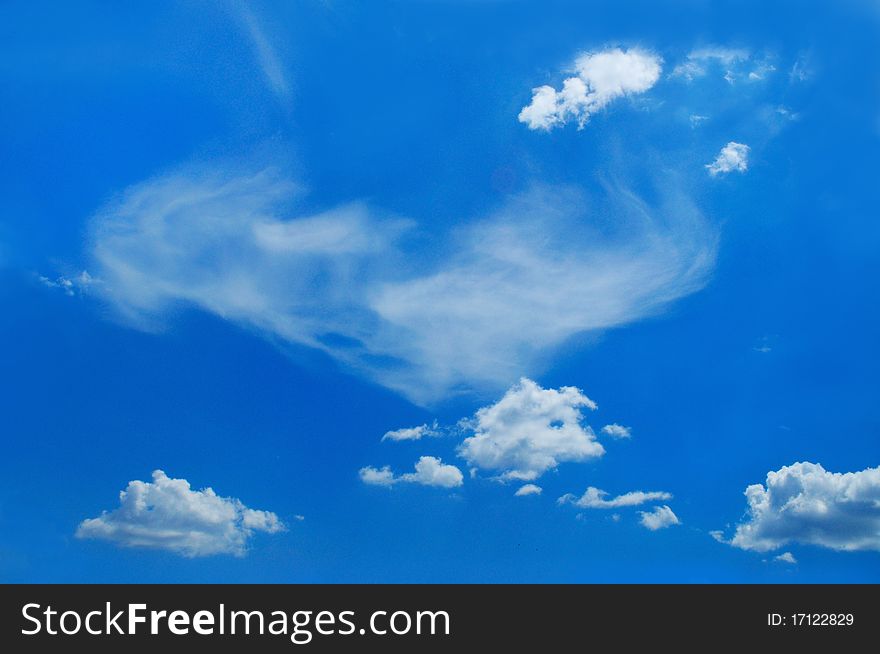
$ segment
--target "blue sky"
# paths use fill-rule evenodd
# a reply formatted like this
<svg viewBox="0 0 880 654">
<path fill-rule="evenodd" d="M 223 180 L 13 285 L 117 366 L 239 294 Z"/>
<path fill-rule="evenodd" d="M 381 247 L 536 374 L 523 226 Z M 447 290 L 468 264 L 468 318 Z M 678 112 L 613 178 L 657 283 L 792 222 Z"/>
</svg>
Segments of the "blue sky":
<svg viewBox="0 0 880 654">
<path fill-rule="evenodd" d="M 317 3 L 5 3 L 0 10 L 0 273 L 2 369 L 0 400 L 0 580 L 19 582 L 880 582 L 878 342 L 880 95 L 876 4 L 850 2 L 821 7 L 799 3 Z"/>
</svg>

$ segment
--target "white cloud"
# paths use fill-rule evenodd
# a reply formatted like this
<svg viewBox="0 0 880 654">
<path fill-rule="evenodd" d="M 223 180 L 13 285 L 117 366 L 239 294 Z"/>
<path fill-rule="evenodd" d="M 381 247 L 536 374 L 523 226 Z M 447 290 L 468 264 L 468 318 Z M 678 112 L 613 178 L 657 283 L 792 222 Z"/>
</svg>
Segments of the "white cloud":
<svg viewBox="0 0 880 654">
<path fill-rule="evenodd" d="M 280 346 L 299 345 L 323 350 L 349 368 L 422 404 L 444 397 L 452 389 L 496 390 L 545 366 L 551 351 L 578 333 L 596 333 L 657 313 L 671 302 L 702 287 L 714 263 L 716 235 L 692 203 L 665 184 L 666 201 L 653 208 L 624 188 L 609 186 L 607 198 L 588 198 L 572 188 L 538 187 L 512 198 L 496 212 L 434 237 L 431 257 L 420 257 L 414 222 L 383 215 L 361 203 L 349 203 L 315 214 L 297 215 L 298 186 L 271 168 L 256 172 L 216 162 L 183 169 L 133 186 L 93 217 L 91 239 L 95 273 L 103 282 L 94 290 L 134 326 L 155 331 L 181 307 L 196 307 L 263 334 Z M 613 224 L 598 219 L 614 215 Z"/>
<path fill-rule="evenodd" d="M 282 100 L 288 99 L 290 90 L 286 77 L 283 65 L 273 45 L 267 36 L 257 17 L 245 2 L 235 2 L 234 6 L 250 39 L 261 70 L 269 87 Z"/>
<path fill-rule="evenodd" d="M 448 488 L 460 487 L 463 483 L 463 476 L 461 472 L 456 466 L 444 464 L 440 459 L 432 456 L 422 456 L 415 465 L 415 472 L 395 476 L 388 465 L 378 469 L 370 466 L 362 468 L 359 472 L 359 476 L 365 484 L 389 486 L 398 483 L 416 483 L 421 485 Z"/>
<path fill-rule="evenodd" d="M 44 285 L 50 288 L 56 288 L 61 289 L 67 296 L 74 296 L 77 292 L 81 293 L 89 289 L 97 281 L 85 270 L 72 277 L 60 276 L 54 279 L 54 280 L 44 276 L 38 276 L 39 281 Z"/>
<path fill-rule="evenodd" d="M 386 465 L 379 469 L 371 466 L 362 467 L 359 471 L 359 475 L 362 482 L 369 485 L 375 485 L 390 486 L 398 481 L 390 467 Z"/>
<path fill-rule="evenodd" d="M 793 65 L 789 73 L 789 78 L 791 82 L 803 82 L 808 80 L 812 77 L 813 72 L 809 63 L 809 58 L 805 55 L 800 55 Z"/>
<path fill-rule="evenodd" d="M 797 560 L 796 559 L 791 552 L 785 552 L 773 558 L 777 561 L 790 564 L 796 564 Z"/>
<path fill-rule="evenodd" d="M 515 496 L 541 495 L 542 491 L 542 487 L 529 483 L 522 486 L 515 492 Z"/>
<path fill-rule="evenodd" d="M 744 172 L 748 169 L 748 160 L 750 149 L 748 145 L 743 144 L 731 141 L 722 148 L 715 160 L 711 163 L 705 166 L 708 170 L 710 175 L 715 176 L 728 173 L 733 171 Z"/>
<path fill-rule="evenodd" d="M 601 430 L 603 434 L 619 439 L 626 439 L 631 437 L 631 428 L 614 423 L 603 426 Z"/>
<path fill-rule="evenodd" d="M 662 60 L 658 56 L 646 51 L 634 48 L 628 50 L 614 48 L 598 52 L 587 53 L 577 58 L 574 65 L 576 76 L 565 79 L 560 92 L 547 85 L 534 88 L 531 103 L 521 110 L 518 119 L 530 128 L 547 130 L 563 125 L 570 120 L 575 120 L 579 128 L 583 128 L 592 116 L 617 98 L 644 92 L 651 88 L 660 76 Z"/>
<path fill-rule="evenodd" d="M 125 547 L 139 547 L 168 550 L 187 557 L 194 557 L 221 554 L 245 555 L 247 542 L 256 530 L 273 534 L 285 529 L 275 513 L 250 509 L 237 499 L 220 497 L 210 488 L 194 492 L 186 479 L 170 479 L 162 470 L 155 470 L 152 476 L 153 482 L 131 481 L 125 490 L 120 493 L 120 506 L 95 518 L 83 520 L 76 532 L 77 538 L 90 538 L 106 540 Z"/>
<path fill-rule="evenodd" d="M 672 499 L 672 495 L 668 492 L 652 491 L 648 492 L 638 491 L 629 492 L 609 500 L 604 498 L 609 494 L 605 491 L 594 487 L 588 487 L 584 494 L 579 498 L 570 493 L 562 496 L 557 500 L 559 504 L 570 503 L 580 508 L 607 509 L 635 506 L 654 501 L 664 501 Z"/>
<path fill-rule="evenodd" d="M 818 464 L 801 462 L 767 473 L 766 485 L 756 484 L 748 486 L 745 492 L 748 504 L 747 520 L 737 526 L 730 544 L 739 548 L 763 552 L 778 549 L 789 543 L 809 544 L 841 551 L 871 550 L 880 552 L 880 468 L 869 468 L 859 472 L 831 473 Z"/>
<path fill-rule="evenodd" d="M 651 512 L 639 511 L 641 517 L 640 522 L 645 528 L 654 531 L 672 526 L 681 524 L 679 519 L 674 513 L 669 506 L 664 506 L 655 507 Z"/>
<path fill-rule="evenodd" d="M 776 71 L 776 67 L 767 61 L 762 61 L 757 64 L 755 68 L 748 73 L 748 79 L 751 81 L 760 81 L 765 79 L 770 74 Z"/>
<path fill-rule="evenodd" d="M 581 408 L 596 409 L 596 404 L 575 387 L 562 387 L 557 390 L 542 388 L 531 380 L 525 378 L 509 389 L 497 403 L 479 409 L 472 420 L 462 422 L 463 427 L 473 432 L 458 448 L 458 453 L 472 466 L 487 470 L 498 471 L 503 479 L 533 480 L 564 462 L 577 462 L 601 456 L 605 451 L 590 427 L 582 424 Z"/>
<path fill-rule="evenodd" d="M 410 428 L 403 428 L 386 432 L 381 439 L 382 441 L 389 440 L 395 441 L 414 440 L 419 440 L 423 437 L 432 437 L 439 436 L 438 425 L 437 420 L 431 426 L 424 424 L 419 426 Z"/>
<path fill-rule="evenodd" d="M 688 117 L 692 128 L 696 128 L 705 121 L 709 119 L 709 117 L 705 115 L 692 114 Z"/>
<path fill-rule="evenodd" d="M 712 46 L 693 50 L 687 56 L 685 61 L 675 66 L 670 74 L 671 77 L 679 77 L 689 81 L 705 76 L 711 66 L 718 66 L 725 70 L 725 78 L 729 82 L 733 82 L 734 76 L 732 68 L 748 60 L 751 55 L 747 49 Z"/>
</svg>

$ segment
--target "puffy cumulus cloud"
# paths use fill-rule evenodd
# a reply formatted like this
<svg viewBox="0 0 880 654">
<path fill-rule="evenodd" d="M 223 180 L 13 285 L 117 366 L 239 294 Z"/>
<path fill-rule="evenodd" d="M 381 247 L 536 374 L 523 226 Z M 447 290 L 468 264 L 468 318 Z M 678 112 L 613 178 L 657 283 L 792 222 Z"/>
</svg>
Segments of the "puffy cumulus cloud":
<svg viewBox="0 0 880 654">
<path fill-rule="evenodd" d="M 796 564 L 797 560 L 796 559 L 791 552 L 785 552 L 781 554 L 774 557 L 774 560 L 780 562 L 790 564 Z"/>
<path fill-rule="evenodd" d="M 619 439 L 631 438 L 631 428 L 614 423 L 603 426 L 601 430 L 603 434 Z"/>
<path fill-rule="evenodd" d="M 764 484 L 749 485 L 745 490 L 748 506 L 747 519 L 737 526 L 729 544 L 743 549 L 763 552 L 778 549 L 790 543 L 808 544 L 841 551 L 871 550 L 880 552 L 880 467 L 845 473 L 829 473 L 819 464 L 800 462 L 768 473 Z"/>
<path fill-rule="evenodd" d="M 672 495 L 668 492 L 652 491 L 648 492 L 638 491 L 629 492 L 610 499 L 606 499 L 608 492 L 594 487 L 588 487 L 584 494 L 579 498 L 570 493 L 561 496 L 558 500 L 559 505 L 569 503 L 580 508 L 607 509 L 636 506 L 655 501 L 663 501 L 672 499 Z"/>
<path fill-rule="evenodd" d="M 710 175 L 715 176 L 735 171 L 738 172 L 745 172 L 748 168 L 748 160 L 750 149 L 748 145 L 743 144 L 731 141 L 723 147 L 713 162 L 704 166 L 707 168 Z"/>
<path fill-rule="evenodd" d="M 437 420 L 431 426 L 424 424 L 419 426 L 410 428 L 403 428 L 386 432 L 383 436 L 381 440 L 403 441 L 408 440 L 419 440 L 423 437 L 439 436 L 438 425 Z"/>
<path fill-rule="evenodd" d="M 544 389 L 530 379 L 525 378 L 509 389 L 497 403 L 479 409 L 473 418 L 462 422 L 462 426 L 473 433 L 460 444 L 458 452 L 471 466 L 486 470 L 498 471 L 503 479 L 533 480 L 563 462 L 582 461 L 604 455 L 604 449 L 589 426 L 582 424 L 583 416 L 581 409 L 597 409 L 596 404 L 575 387 L 562 387 L 558 389 Z"/>
<path fill-rule="evenodd" d="M 463 475 L 459 468 L 453 465 L 443 464 L 440 458 L 431 456 L 422 456 L 415 465 L 415 472 L 396 476 L 387 465 L 380 469 L 369 466 L 362 468 L 359 472 L 359 476 L 364 483 L 374 485 L 391 486 L 398 483 L 416 483 L 421 485 L 448 488 L 455 488 L 463 485 Z"/>
<path fill-rule="evenodd" d="M 521 110 L 518 120 L 534 130 L 547 130 L 563 125 L 570 120 L 576 121 L 579 128 L 583 128 L 591 116 L 618 98 L 647 91 L 659 80 L 662 64 L 660 57 L 647 51 L 636 48 L 628 49 L 614 48 L 597 52 L 587 53 L 577 58 L 574 67 L 576 75 L 564 80 L 560 91 L 546 85 L 534 88 L 531 103 Z"/>
<path fill-rule="evenodd" d="M 369 485 L 391 486 L 398 481 L 390 467 L 386 465 L 381 468 L 377 468 L 370 466 L 363 467 L 359 471 L 359 476 L 362 482 Z"/>
<path fill-rule="evenodd" d="M 499 390 L 523 375 L 538 372 L 554 349 L 580 333 L 597 333 L 657 313 L 674 300 L 702 288 L 714 264 L 716 234 L 692 203 L 667 183 L 655 208 L 624 188 L 609 185 L 605 197 L 589 198 L 575 188 L 538 186 L 509 200 L 496 211 L 435 235 L 427 257 L 414 222 L 385 215 L 357 202 L 310 214 L 296 211 L 302 195 L 297 185 L 273 168 L 250 172 L 236 166 L 216 162 L 173 172 L 131 187 L 94 216 L 90 241 L 96 276 L 103 281 L 94 291 L 135 327 L 157 330 L 181 307 L 195 307 L 262 334 L 282 347 L 304 346 L 324 351 L 346 367 L 425 405 L 456 389 Z"/>
<path fill-rule="evenodd" d="M 712 67 L 717 67 L 724 71 L 725 79 L 732 81 L 734 77 L 734 68 L 750 59 L 751 55 L 750 51 L 746 49 L 717 46 L 710 46 L 692 50 L 683 61 L 675 66 L 669 76 L 676 77 L 690 81 L 706 75 Z"/>
<path fill-rule="evenodd" d="M 522 496 L 536 495 L 540 495 L 543 489 L 539 486 L 530 483 L 522 486 L 515 492 L 515 496 L 521 497 Z"/>
<path fill-rule="evenodd" d="M 131 481 L 125 490 L 120 493 L 120 506 L 95 518 L 87 519 L 80 524 L 76 532 L 77 538 L 106 540 L 125 547 L 140 547 L 166 550 L 188 557 L 195 557 L 221 554 L 244 555 L 248 541 L 255 532 L 276 533 L 286 529 L 275 513 L 247 508 L 239 499 L 218 496 L 211 488 L 194 491 L 187 480 L 169 478 L 162 470 L 155 470 L 151 482 Z"/>
<path fill-rule="evenodd" d="M 654 531 L 672 526 L 681 524 L 680 521 L 669 506 L 665 505 L 654 508 L 651 512 L 640 511 L 640 524 L 649 530 Z"/>
</svg>

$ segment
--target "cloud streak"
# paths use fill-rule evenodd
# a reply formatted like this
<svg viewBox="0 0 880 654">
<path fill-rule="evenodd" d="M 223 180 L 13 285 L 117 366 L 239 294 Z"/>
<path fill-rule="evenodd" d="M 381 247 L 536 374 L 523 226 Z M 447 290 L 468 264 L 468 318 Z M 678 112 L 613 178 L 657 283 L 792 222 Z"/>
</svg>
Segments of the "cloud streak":
<svg viewBox="0 0 880 654">
<path fill-rule="evenodd" d="M 275 48 L 266 34 L 260 22 L 257 17 L 245 2 L 234 2 L 233 6 L 245 31 L 250 39 L 256 58 L 268 86 L 281 101 L 289 101 L 290 89 L 282 63 Z"/>
<path fill-rule="evenodd" d="M 672 495 L 668 492 L 652 491 L 648 492 L 638 491 L 629 492 L 611 499 L 604 499 L 609 493 L 595 487 L 588 487 L 584 494 L 579 498 L 570 493 L 562 496 L 557 500 L 559 504 L 569 503 L 579 508 L 598 509 L 609 509 L 636 506 L 655 501 L 664 501 L 672 499 Z"/>
<path fill-rule="evenodd" d="M 273 342 L 319 349 L 355 371 L 424 405 L 444 397 L 453 389 L 497 390 L 543 367 L 552 351 L 576 334 L 601 332 L 660 312 L 668 303 L 702 288 L 714 264 L 716 234 L 692 203 L 671 189 L 657 206 L 650 206 L 624 187 L 608 185 L 606 197 L 591 198 L 574 188 L 539 186 L 510 198 L 495 211 L 434 237 L 430 257 L 421 257 L 420 231 L 416 222 L 388 215 L 357 201 L 310 214 L 297 209 L 304 197 L 300 186 L 274 168 L 248 169 L 220 161 L 177 170 L 132 186 L 98 212 L 91 222 L 91 250 L 95 274 L 102 282 L 93 289 L 134 326 L 156 331 L 181 307 L 196 307 L 268 336 Z M 598 217 L 615 216 L 612 224 Z"/>
</svg>

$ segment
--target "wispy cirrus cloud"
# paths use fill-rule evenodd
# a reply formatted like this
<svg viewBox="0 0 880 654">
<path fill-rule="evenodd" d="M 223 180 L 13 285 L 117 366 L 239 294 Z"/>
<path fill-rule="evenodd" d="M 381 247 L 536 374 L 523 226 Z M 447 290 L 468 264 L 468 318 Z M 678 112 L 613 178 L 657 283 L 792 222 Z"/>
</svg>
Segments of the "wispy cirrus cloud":
<svg viewBox="0 0 880 654">
<path fill-rule="evenodd" d="M 422 404 L 438 400 L 455 388 L 497 389 L 542 366 L 549 353 L 573 335 L 610 329 L 659 312 L 668 304 L 703 287 L 714 264 L 716 233 L 692 203 L 672 185 L 659 205 L 650 206 L 625 187 L 610 185 L 604 198 L 590 198 L 571 187 L 536 186 L 510 198 L 494 211 L 434 238 L 432 258 L 418 257 L 418 224 L 354 201 L 311 214 L 297 209 L 303 194 L 297 183 L 274 168 L 254 168 L 216 161 L 174 170 L 131 187 L 97 213 L 92 221 L 91 251 L 95 276 L 102 282 L 93 289 L 134 326 L 156 330 L 180 307 L 193 306 L 264 334 L 274 341 L 323 350 L 349 368 Z M 614 214 L 613 225 L 592 218 Z"/>
<path fill-rule="evenodd" d="M 290 89 L 284 65 L 277 52 L 276 48 L 268 36 L 260 20 L 251 7 L 245 1 L 233 0 L 230 4 L 237 18 L 240 22 L 252 45 L 256 60 L 268 86 L 280 100 L 287 102 L 290 97 Z"/>
<path fill-rule="evenodd" d="M 690 81 L 706 75 L 715 65 L 728 76 L 733 75 L 733 69 L 740 64 L 749 60 L 752 53 L 747 49 L 713 45 L 697 48 L 688 53 L 685 60 L 675 66 L 670 74 L 673 78 L 678 77 Z"/>
</svg>

